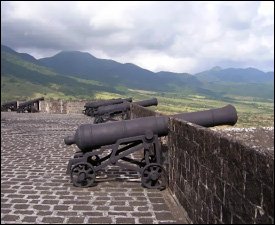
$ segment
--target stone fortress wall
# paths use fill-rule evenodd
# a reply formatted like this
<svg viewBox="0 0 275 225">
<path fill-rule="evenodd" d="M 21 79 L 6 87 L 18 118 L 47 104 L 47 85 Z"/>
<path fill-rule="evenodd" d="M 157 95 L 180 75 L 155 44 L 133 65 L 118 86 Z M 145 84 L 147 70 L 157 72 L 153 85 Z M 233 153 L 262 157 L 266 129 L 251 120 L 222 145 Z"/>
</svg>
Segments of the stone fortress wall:
<svg viewBox="0 0 275 225">
<path fill-rule="evenodd" d="M 40 106 L 40 110 L 41 112 L 50 113 L 59 113 L 63 114 L 76 113 L 78 114 L 81 113 L 84 108 L 84 106 L 87 101 L 83 100 L 84 101 L 74 101 L 56 100 L 44 100 L 46 101 L 41 101 L 39 102 Z"/>
<path fill-rule="evenodd" d="M 86 103 L 89 101 L 85 100 L 69 101 L 63 100 L 46 100 L 42 101 L 39 101 L 39 111 L 43 113 L 60 114 L 71 114 L 69 113 L 81 114 L 85 104 Z M 26 101 L 28 100 L 26 100 L 24 101 L 17 101 L 17 103 L 18 105 Z"/>
<path fill-rule="evenodd" d="M 176 199 L 186 210 L 190 219 L 194 223 L 274 223 L 274 143 L 273 145 L 274 134 L 273 130 L 265 130 L 257 131 L 259 137 L 259 132 L 268 137 L 261 140 L 263 144 L 259 143 L 259 139 L 253 136 L 256 130 L 244 130 L 244 132 L 250 132 L 249 140 L 242 139 L 240 133 L 230 131 L 216 130 L 205 128 L 177 119 L 171 118 L 169 122 L 170 133 L 166 138 L 162 138 L 163 146 L 167 153 L 166 166 L 169 176 L 169 188 Z M 47 101 L 40 102 L 41 112 L 48 113 L 81 113 L 87 101 L 61 101 L 63 100 Z M 131 118 L 161 115 L 143 107 L 133 105 L 131 108 Z M 268 146 L 264 142 L 268 141 Z"/>
<path fill-rule="evenodd" d="M 184 208 L 187 212 L 190 219 L 193 223 L 229 223 L 233 224 L 244 223 L 274 223 L 274 129 L 257 129 L 243 130 L 250 139 L 241 138 L 240 130 L 235 131 L 232 128 L 230 132 L 226 130 L 215 130 L 199 126 L 177 119 L 171 118 L 169 124 L 170 131 L 165 144 L 167 148 L 168 160 L 169 188 L 174 196 Z M 134 104 L 131 109 L 132 118 L 151 116 L 160 114 Z M 264 139 L 260 139 L 263 135 Z"/>
</svg>

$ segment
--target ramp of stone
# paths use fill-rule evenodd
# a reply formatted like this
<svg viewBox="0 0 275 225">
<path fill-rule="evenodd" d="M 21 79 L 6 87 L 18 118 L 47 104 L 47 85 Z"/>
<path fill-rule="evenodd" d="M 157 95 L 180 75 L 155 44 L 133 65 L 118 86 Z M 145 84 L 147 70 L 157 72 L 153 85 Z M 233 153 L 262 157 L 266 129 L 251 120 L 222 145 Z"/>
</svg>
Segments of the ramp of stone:
<svg viewBox="0 0 275 225">
<path fill-rule="evenodd" d="M 141 187 L 139 174 L 133 171 L 128 171 L 115 167 L 111 167 L 106 171 L 109 179 L 100 181 L 96 187 L 82 188 L 74 187 L 70 181 L 70 176 L 65 174 L 68 161 L 77 149 L 75 146 L 66 146 L 63 140 L 65 136 L 73 134 L 78 126 L 83 123 L 92 123 L 91 118 L 78 114 L 19 114 L 5 111 L 1 116 L 1 223 L 119 223 L 150 223 L 187 223 L 183 209 L 174 201 L 168 190 L 163 191 L 147 189 Z"/>
</svg>

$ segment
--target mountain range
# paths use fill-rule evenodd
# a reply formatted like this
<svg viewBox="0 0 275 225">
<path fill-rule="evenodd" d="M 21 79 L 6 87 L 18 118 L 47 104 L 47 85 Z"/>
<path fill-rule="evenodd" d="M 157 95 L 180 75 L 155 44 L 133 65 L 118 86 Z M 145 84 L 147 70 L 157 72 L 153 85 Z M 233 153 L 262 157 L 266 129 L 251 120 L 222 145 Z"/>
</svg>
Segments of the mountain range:
<svg viewBox="0 0 275 225">
<path fill-rule="evenodd" d="M 1 101 L 18 98 L 24 98 L 32 96 L 43 96 L 63 98 L 93 98 L 95 93 L 100 92 L 107 92 L 125 96 L 129 90 L 138 90 L 151 91 L 161 93 L 180 93 L 185 95 L 194 94 L 206 96 L 210 98 L 227 98 L 231 96 L 248 96 L 266 99 L 274 99 L 274 72 L 264 72 L 254 68 L 230 68 L 224 69 L 217 67 L 196 74 L 180 73 L 175 73 L 164 71 L 155 73 L 131 63 L 120 63 L 113 60 L 103 59 L 97 58 L 86 52 L 74 51 L 63 51 L 51 57 L 36 59 L 31 55 L 24 53 L 19 53 L 4 45 L 1 45 Z"/>
</svg>

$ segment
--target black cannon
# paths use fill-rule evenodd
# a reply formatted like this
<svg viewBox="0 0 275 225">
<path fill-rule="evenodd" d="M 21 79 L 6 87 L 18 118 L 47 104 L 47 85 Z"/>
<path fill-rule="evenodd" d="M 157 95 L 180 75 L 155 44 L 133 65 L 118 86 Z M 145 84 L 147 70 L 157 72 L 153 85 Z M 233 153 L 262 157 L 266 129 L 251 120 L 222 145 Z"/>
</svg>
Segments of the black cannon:
<svg viewBox="0 0 275 225">
<path fill-rule="evenodd" d="M 123 118 L 121 119 L 129 119 L 130 116 L 129 115 L 131 103 L 127 102 L 123 102 L 125 103 L 113 105 L 103 106 L 98 107 L 97 110 L 94 111 L 94 115 L 95 119 L 94 120 L 94 124 L 101 123 L 103 123 L 107 121 L 115 121 L 114 117 L 118 115 L 119 115 Z M 158 105 L 158 102 L 156 98 L 154 98 L 150 99 L 141 101 L 134 102 L 131 104 L 136 104 L 145 107 L 156 105 Z"/>
<path fill-rule="evenodd" d="M 8 110 L 12 111 L 16 111 L 17 109 L 17 101 L 9 101 L 11 102 L 7 102 L 2 105 L 1 106 L 1 111 L 10 111 Z"/>
<path fill-rule="evenodd" d="M 108 165 L 116 165 L 133 170 L 138 171 L 141 175 L 141 182 L 144 187 L 151 188 L 156 188 L 160 189 L 165 188 L 165 171 L 163 167 L 163 158 L 160 144 L 158 137 L 166 136 L 169 131 L 168 126 L 169 116 L 160 116 L 158 117 L 152 116 L 129 120 L 117 121 L 112 123 L 96 124 L 84 124 L 79 126 L 74 136 L 65 138 L 64 141 L 66 145 L 76 144 L 80 151 L 75 153 L 73 157 L 69 162 L 67 168 L 67 174 L 70 173 L 73 184 L 80 187 L 87 187 L 95 184 L 96 174 Z M 222 108 L 197 112 L 193 113 L 185 113 L 174 115 L 173 117 L 192 121 L 201 126 L 210 127 L 220 125 L 234 125 L 237 121 L 237 112 L 233 105 L 228 105 Z M 144 150 L 140 159 L 128 157 L 131 153 Z"/>
<path fill-rule="evenodd" d="M 27 113 L 39 112 L 39 101 L 43 101 L 44 99 L 44 97 L 40 97 L 42 98 L 38 98 L 28 101 L 24 102 L 20 104 L 19 105 L 17 109 L 17 113 L 22 113 L 29 112 Z"/>
<path fill-rule="evenodd" d="M 221 108 L 214 109 L 195 112 L 184 113 L 172 115 L 170 117 L 181 119 L 201 126 L 206 127 L 211 127 L 221 125 L 230 125 L 234 126 L 237 121 L 237 113 L 235 107 L 229 104 L 230 105 L 225 106 Z"/>
<path fill-rule="evenodd" d="M 120 104 L 126 102 L 132 102 L 132 98 L 129 98 L 123 99 L 120 98 L 118 99 L 103 100 L 99 101 L 89 102 L 84 105 L 84 108 L 83 113 L 88 116 L 92 116 L 93 118 L 95 110 L 99 109 L 98 108 L 98 107 L 111 105 Z"/>
</svg>

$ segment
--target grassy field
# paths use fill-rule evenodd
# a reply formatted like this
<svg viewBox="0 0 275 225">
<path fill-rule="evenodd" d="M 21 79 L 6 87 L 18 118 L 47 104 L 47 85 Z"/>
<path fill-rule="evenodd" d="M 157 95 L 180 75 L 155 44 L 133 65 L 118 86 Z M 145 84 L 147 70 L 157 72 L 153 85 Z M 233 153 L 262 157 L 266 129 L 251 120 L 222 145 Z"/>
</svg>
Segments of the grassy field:
<svg viewBox="0 0 275 225">
<path fill-rule="evenodd" d="M 238 115 L 238 121 L 235 127 L 257 127 L 274 126 L 274 103 L 270 102 L 253 101 L 253 102 L 245 100 L 237 100 L 233 102 L 224 101 L 209 99 L 205 99 L 193 97 L 186 97 L 188 98 L 174 99 L 165 99 L 159 98 L 160 103 L 157 110 L 166 114 L 171 114 L 183 112 L 191 112 L 209 109 L 222 107 L 228 104 L 234 105 L 237 111 Z"/>
<path fill-rule="evenodd" d="M 192 112 L 222 107 L 228 104 L 232 104 L 236 107 L 238 114 L 238 121 L 235 127 L 261 127 L 274 126 L 274 99 L 264 99 L 239 96 L 228 96 L 225 98 L 218 99 L 212 98 L 208 98 L 204 96 L 187 94 L 177 92 L 173 93 L 162 93 L 150 91 L 131 89 L 124 87 L 114 87 L 123 94 L 121 94 L 105 91 L 91 90 L 91 94 L 88 95 L 84 92 L 78 95 L 74 93 L 69 94 L 59 90 L 55 87 L 47 87 L 40 85 L 35 85 L 31 83 L 22 82 L 18 79 L 14 79 L 14 82 L 3 82 L 7 79 L 13 79 L 11 78 L 1 77 L 2 84 L 1 85 L 1 102 L 10 101 L 15 99 L 19 100 L 27 98 L 22 96 L 28 96 L 28 99 L 31 99 L 44 96 L 47 99 L 57 99 L 72 100 L 85 99 L 88 101 L 96 99 L 104 99 L 132 97 L 134 101 L 137 101 L 156 97 L 159 103 L 157 107 L 155 106 L 150 107 L 151 109 L 164 114 L 169 115 L 185 112 Z M 96 85 L 101 85 L 100 83 L 96 83 Z M 79 82 L 83 82 L 80 78 Z"/>
<path fill-rule="evenodd" d="M 123 98 L 128 97 L 133 97 L 134 101 L 137 101 L 151 98 L 156 97 L 159 103 L 158 106 L 153 106 L 149 108 L 156 111 L 167 115 L 171 115 L 183 112 L 192 112 L 222 107 L 228 104 L 234 105 L 237 111 L 238 115 L 238 121 L 235 127 L 265 127 L 274 126 L 274 104 L 273 100 L 265 100 L 248 97 L 230 96 L 227 100 L 221 99 L 222 100 L 212 99 L 207 98 L 204 96 L 194 95 L 182 96 L 177 93 L 169 93 L 145 92 L 147 91 L 129 89 L 127 96 L 118 95 L 106 92 L 101 92 L 96 94 L 96 99 L 107 99 L 121 97 Z"/>
</svg>

